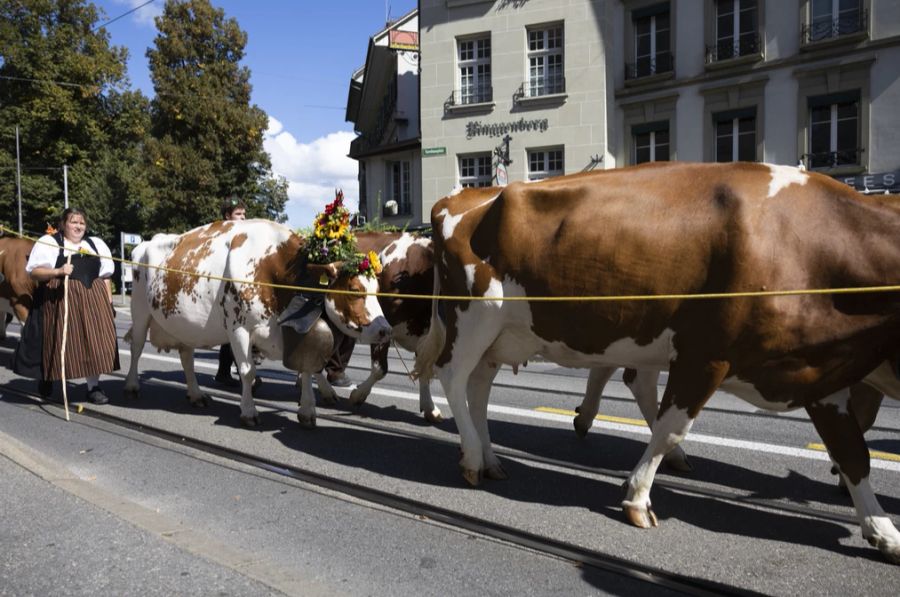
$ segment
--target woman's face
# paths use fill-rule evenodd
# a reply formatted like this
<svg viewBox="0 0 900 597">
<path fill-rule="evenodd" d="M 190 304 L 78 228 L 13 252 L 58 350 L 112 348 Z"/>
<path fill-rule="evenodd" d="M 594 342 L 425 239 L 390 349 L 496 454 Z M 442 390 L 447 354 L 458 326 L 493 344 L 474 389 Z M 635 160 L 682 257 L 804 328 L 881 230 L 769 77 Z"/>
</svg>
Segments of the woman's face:
<svg viewBox="0 0 900 597">
<path fill-rule="evenodd" d="M 66 220 L 63 227 L 63 233 L 66 239 L 72 242 L 79 242 L 83 239 L 86 229 L 86 223 L 84 217 L 80 214 L 70 214 Z"/>
</svg>

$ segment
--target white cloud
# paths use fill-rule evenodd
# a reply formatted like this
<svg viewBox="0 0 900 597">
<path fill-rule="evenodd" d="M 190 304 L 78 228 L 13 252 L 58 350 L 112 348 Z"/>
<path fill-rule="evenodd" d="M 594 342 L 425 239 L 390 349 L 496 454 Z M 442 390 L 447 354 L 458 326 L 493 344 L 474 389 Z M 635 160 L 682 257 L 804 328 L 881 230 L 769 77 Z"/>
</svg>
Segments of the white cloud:
<svg viewBox="0 0 900 597">
<path fill-rule="evenodd" d="M 161 15 L 163 11 L 163 3 L 158 1 L 147 4 L 145 0 L 112 0 L 117 5 L 121 5 L 128 8 L 121 12 L 125 12 L 129 9 L 133 9 L 144 4 L 146 4 L 130 15 L 133 21 L 141 25 L 147 25 L 155 27 L 154 18 Z M 109 18 L 114 18 L 119 15 L 110 13 Z"/>
<path fill-rule="evenodd" d="M 273 172 L 286 178 L 289 183 L 288 194 L 289 200 L 285 210 L 291 227 L 298 228 L 311 226 L 315 214 L 323 209 L 326 204 L 334 199 L 335 189 L 342 189 L 345 197 L 345 204 L 351 212 L 357 211 L 358 201 L 357 161 L 347 157 L 354 134 L 346 131 L 332 133 L 308 143 L 299 142 L 277 119 L 269 117 L 269 127 L 264 137 L 264 147 L 272 157 Z"/>
</svg>

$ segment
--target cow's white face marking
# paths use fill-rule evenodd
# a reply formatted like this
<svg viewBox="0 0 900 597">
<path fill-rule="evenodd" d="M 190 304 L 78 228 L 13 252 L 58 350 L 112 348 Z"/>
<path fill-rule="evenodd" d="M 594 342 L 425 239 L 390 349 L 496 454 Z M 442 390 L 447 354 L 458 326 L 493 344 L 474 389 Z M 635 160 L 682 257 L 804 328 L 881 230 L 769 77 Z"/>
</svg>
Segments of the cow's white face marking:
<svg viewBox="0 0 900 597">
<path fill-rule="evenodd" d="M 809 178 L 807 173 L 795 167 L 782 165 L 775 165 L 769 164 L 772 178 L 769 184 L 768 191 L 768 198 L 772 198 L 785 188 L 792 184 L 805 185 Z"/>
<path fill-rule="evenodd" d="M 364 299 L 365 318 L 371 323 L 361 329 L 356 322 L 351 326 L 350 322 L 345 321 L 337 311 L 333 299 L 325 298 L 326 315 L 342 332 L 354 338 L 358 338 L 361 343 L 368 344 L 389 340 L 391 327 L 384 316 L 377 298 L 374 294 L 378 291 L 378 282 L 377 278 L 366 276 L 359 276 L 358 278 L 368 294 Z"/>
</svg>

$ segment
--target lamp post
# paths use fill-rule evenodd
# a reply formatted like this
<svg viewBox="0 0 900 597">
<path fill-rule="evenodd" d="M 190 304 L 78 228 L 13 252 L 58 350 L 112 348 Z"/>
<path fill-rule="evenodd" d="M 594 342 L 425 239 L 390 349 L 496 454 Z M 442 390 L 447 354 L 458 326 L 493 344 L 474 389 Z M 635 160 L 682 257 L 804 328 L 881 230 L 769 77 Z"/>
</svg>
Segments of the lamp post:
<svg viewBox="0 0 900 597">
<path fill-rule="evenodd" d="M 18 230 L 20 237 L 23 233 L 22 203 L 21 196 L 21 184 L 20 163 L 19 140 L 19 131 L 18 126 L 15 127 L 16 139 L 16 175 L 17 185 L 18 207 Z"/>
</svg>

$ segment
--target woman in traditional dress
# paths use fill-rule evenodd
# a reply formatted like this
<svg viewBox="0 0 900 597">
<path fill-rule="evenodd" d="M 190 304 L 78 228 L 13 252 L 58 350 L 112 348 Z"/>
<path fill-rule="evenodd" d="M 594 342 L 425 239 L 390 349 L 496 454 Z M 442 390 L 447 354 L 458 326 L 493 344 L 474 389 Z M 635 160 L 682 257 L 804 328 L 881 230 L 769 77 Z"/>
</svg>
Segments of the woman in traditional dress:
<svg viewBox="0 0 900 597">
<path fill-rule="evenodd" d="M 105 404 L 109 400 L 99 385 L 99 375 L 119 369 L 119 362 L 110 279 L 115 269 L 108 246 L 99 237 L 86 237 L 87 219 L 83 210 L 70 207 L 63 212 L 58 233 L 42 236 L 34 246 L 25 269 L 40 286 L 42 326 L 41 375 L 41 394 L 49 395 L 52 387 L 49 382 L 61 379 L 61 365 L 64 316 L 64 301 L 68 303 L 68 317 L 65 348 L 65 374 L 67 379 L 87 378 L 87 399 L 97 404 Z M 66 292 L 63 283 L 68 275 L 69 279 Z"/>
</svg>

